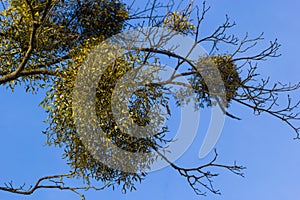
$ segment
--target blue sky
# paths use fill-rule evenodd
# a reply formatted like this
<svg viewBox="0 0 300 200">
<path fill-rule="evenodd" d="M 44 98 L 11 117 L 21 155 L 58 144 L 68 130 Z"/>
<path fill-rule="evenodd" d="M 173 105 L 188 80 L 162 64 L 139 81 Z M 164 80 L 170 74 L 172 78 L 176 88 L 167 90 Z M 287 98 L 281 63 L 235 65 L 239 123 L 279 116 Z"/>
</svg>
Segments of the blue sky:
<svg viewBox="0 0 300 200">
<path fill-rule="evenodd" d="M 209 195 L 205 197 L 195 195 L 184 178 L 180 176 L 170 167 L 150 173 L 142 184 L 137 184 L 137 191 L 123 195 L 119 190 L 113 191 L 109 189 L 102 191 L 85 193 L 88 200 L 107 199 L 127 199 L 131 200 L 146 199 L 176 199 L 239 200 L 263 200 L 267 199 L 278 200 L 284 199 L 289 200 L 297 199 L 300 195 L 300 160 L 299 156 L 300 148 L 300 141 L 293 140 L 294 134 L 293 130 L 279 120 L 266 115 L 255 117 L 248 108 L 233 104 L 231 110 L 244 120 L 238 121 L 227 118 L 221 137 L 216 146 L 219 153 L 219 161 L 223 163 L 231 163 L 235 160 L 248 168 L 245 171 L 245 178 L 238 177 L 224 170 L 220 170 L 220 176 L 215 179 L 215 186 L 221 190 L 222 195 Z M 45 136 L 40 133 L 47 127 L 43 122 L 46 116 L 45 112 L 37 105 L 42 100 L 44 93 L 42 92 L 37 95 L 25 94 L 20 87 L 13 93 L 0 86 L 0 131 L 2 138 L 0 142 L 1 161 L 0 170 L 0 184 L 14 180 L 15 185 L 21 185 L 25 183 L 32 184 L 40 177 L 45 175 L 68 172 L 68 167 L 61 158 L 62 149 L 45 146 Z M 232 31 L 241 37 L 246 32 L 255 37 L 261 32 L 265 32 L 265 44 L 277 37 L 282 45 L 280 51 L 281 57 L 262 63 L 260 71 L 262 75 L 269 76 L 275 81 L 279 80 L 283 82 L 298 82 L 300 69 L 298 60 L 300 55 L 298 47 L 300 43 L 300 25 L 298 21 L 300 14 L 299 10 L 300 2 L 293 0 L 280 1 L 276 0 L 272 1 L 222 1 L 212 0 L 207 3 L 212 7 L 206 18 L 205 27 L 210 29 L 223 22 L 226 13 L 238 24 Z M 70 192 L 63 192 L 56 190 L 39 190 L 31 196 L 25 196 L 0 192 L 0 200 L 25 200 L 40 199 L 47 200 L 54 199 L 68 200 L 79 199 L 76 195 Z M 176 163 L 183 166 L 194 166 L 203 163 L 214 155 L 210 154 L 203 160 L 198 159 L 198 153 L 202 138 L 201 131 L 191 147 Z M 207 120 L 203 119 L 199 128 L 204 127 Z M 299 99 L 299 91 L 291 95 Z"/>
</svg>

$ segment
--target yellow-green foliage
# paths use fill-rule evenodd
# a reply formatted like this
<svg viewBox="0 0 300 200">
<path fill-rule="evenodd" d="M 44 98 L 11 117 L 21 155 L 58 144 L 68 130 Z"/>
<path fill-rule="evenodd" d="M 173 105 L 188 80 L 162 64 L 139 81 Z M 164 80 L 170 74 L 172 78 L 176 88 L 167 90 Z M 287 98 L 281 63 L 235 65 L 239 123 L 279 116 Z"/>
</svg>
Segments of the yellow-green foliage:
<svg viewBox="0 0 300 200">
<path fill-rule="evenodd" d="M 76 78 L 78 67 L 70 70 L 64 70 L 65 76 L 56 80 L 48 93 L 42 105 L 48 110 L 49 114 L 48 122 L 51 123 L 46 132 L 49 144 L 62 145 L 66 150 L 65 156 L 69 161 L 69 163 L 76 172 L 88 180 L 91 177 L 97 180 L 115 182 L 120 183 L 120 179 L 129 190 L 132 186 L 130 181 L 141 179 L 142 174 L 128 173 L 116 170 L 108 167 L 104 164 L 98 161 L 87 149 L 80 139 L 74 121 L 72 106 L 72 91 L 74 82 Z M 163 132 L 147 138 L 135 138 L 121 131 L 113 119 L 111 108 L 111 97 L 117 80 L 135 66 L 129 62 L 130 58 L 126 56 L 123 58 L 119 58 L 114 65 L 110 66 L 102 76 L 98 84 L 98 88 L 96 94 L 95 108 L 98 118 L 98 125 L 105 131 L 107 139 L 119 147 L 127 151 L 136 152 L 150 152 L 151 148 L 157 147 L 156 141 L 161 139 Z M 144 116 L 154 103 L 166 103 L 166 101 L 162 96 L 163 93 L 161 87 L 142 87 L 140 92 L 138 91 L 135 93 L 136 97 L 129 104 L 132 111 L 132 118 L 142 126 L 144 126 L 150 121 Z M 132 166 L 131 170 L 138 171 L 143 171 L 148 168 L 150 164 L 154 161 L 154 157 L 149 157 L 145 160 L 140 160 L 139 162 L 127 163 L 126 160 L 119 160 L 120 165 Z M 140 99 L 144 99 L 143 103 L 141 103 Z M 81 111 L 85 113 L 90 111 Z M 88 144 L 91 146 L 94 144 Z"/>
</svg>

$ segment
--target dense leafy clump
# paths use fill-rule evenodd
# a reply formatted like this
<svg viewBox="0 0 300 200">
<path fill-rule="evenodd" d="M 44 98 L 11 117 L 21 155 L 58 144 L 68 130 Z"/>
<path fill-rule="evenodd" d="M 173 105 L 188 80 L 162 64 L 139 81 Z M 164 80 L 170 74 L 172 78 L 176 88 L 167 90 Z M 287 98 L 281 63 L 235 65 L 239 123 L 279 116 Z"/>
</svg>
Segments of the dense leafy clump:
<svg viewBox="0 0 300 200">
<path fill-rule="evenodd" d="M 197 64 L 197 68 L 192 68 L 189 70 L 196 72 L 189 80 L 196 94 L 197 98 L 197 103 L 198 107 L 202 107 L 205 105 L 210 106 L 213 104 L 218 103 L 227 107 L 228 107 L 231 100 L 236 96 L 238 88 L 241 86 L 241 80 L 238 73 L 236 65 L 231 61 L 230 55 L 227 56 L 217 55 L 209 57 L 200 58 Z"/>
<path fill-rule="evenodd" d="M 181 33 L 186 34 L 194 32 L 196 28 L 191 22 L 187 13 L 179 12 L 181 11 L 177 11 L 175 12 L 169 13 L 166 17 L 163 22 L 163 24 L 171 30 L 176 31 Z"/>
</svg>

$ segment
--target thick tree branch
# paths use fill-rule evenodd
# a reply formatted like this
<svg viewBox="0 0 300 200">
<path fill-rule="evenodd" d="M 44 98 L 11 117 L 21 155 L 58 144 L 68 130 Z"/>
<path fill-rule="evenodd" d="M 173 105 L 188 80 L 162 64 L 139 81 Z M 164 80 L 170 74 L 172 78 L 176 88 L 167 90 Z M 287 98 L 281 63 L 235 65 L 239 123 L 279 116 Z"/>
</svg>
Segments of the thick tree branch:
<svg viewBox="0 0 300 200">
<path fill-rule="evenodd" d="M 0 84 L 8 82 L 15 79 L 19 77 L 20 74 L 24 69 L 27 63 L 30 58 L 31 54 L 33 51 L 35 47 L 36 39 L 36 34 L 38 27 L 39 29 L 39 25 L 38 23 L 34 21 L 32 24 L 32 29 L 30 37 L 29 46 L 22 61 L 14 72 L 11 73 L 4 76 L 0 77 Z"/>
</svg>

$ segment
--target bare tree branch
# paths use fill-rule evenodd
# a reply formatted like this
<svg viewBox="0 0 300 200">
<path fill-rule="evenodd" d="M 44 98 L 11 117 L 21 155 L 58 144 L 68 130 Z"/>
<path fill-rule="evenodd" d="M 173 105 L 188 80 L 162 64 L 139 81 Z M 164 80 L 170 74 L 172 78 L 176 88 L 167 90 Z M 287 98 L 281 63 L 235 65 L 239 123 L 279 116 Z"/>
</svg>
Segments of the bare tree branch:
<svg viewBox="0 0 300 200">
<path fill-rule="evenodd" d="M 66 183 L 64 182 L 64 178 L 70 178 L 74 177 L 74 173 L 67 173 L 69 174 L 64 174 L 48 176 L 43 177 L 37 180 L 35 184 L 26 189 L 26 185 L 24 184 L 18 187 L 14 187 L 12 182 L 6 183 L 5 182 L 5 187 L 0 187 L 0 190 L 12 193 L 24 195 L 29 195 L 33 194 L 36 190 L 41 189 L 55 189 L 71 191 L 75 193 L 80 196 L 82 200 L 86 200 L 85 199 L 84 195 L 79 191 L 84 190 L 86 191 L 91 189 L 96 190 L 102 190 L 106 188 L 110 184 L 107 184 L 102 187 L 96 187 L 91 185 L 81 186 L 66 186 Z"/>
<path fill-rule="evenodd" d="M 219 168 L 226 169 L 233 173 L 242 177 L 244 177 L 242 170 L 246 169 L 245 167 L 237 165 L 235 161 L 233 165 L 229 165 L 217 164 L 216 162 L 218 155 L 216 150 L 214 150 L 215 155 L 214 156 L 212 160 L 208 163 L 194 168 L 188 168 L 180 167 L 177 165 L 171 162 L 164 154 L 157 150 L 156 151 L 159 155 L 163 159 L 170 164 L 171 167 L 178 171 L 179 174 L 185 178 L 186 178 L 189 184 L 194 191 L 197 195 L 206 195 L 206 192 L 202 191 L 203 190 L 199 188 L 199 185 L 203 187 L 205 189 L 215 194 L 221 194 L 219 190 L 215 189 L 213 185 L 213 178 L 219 175 L 218 173 L 213 173 L 208 169 L 215 168 Z"/>
</svg>

